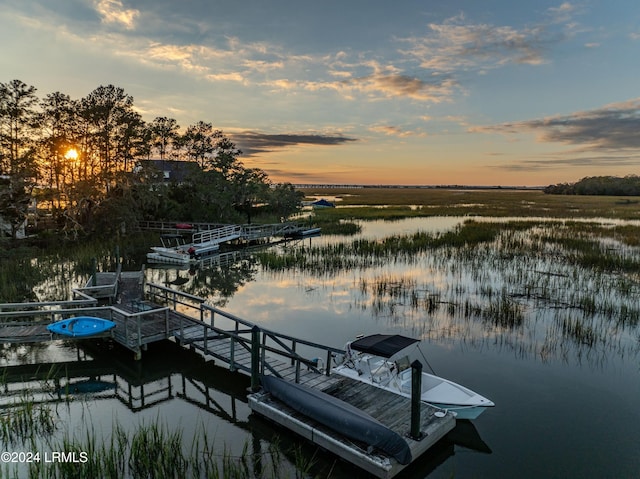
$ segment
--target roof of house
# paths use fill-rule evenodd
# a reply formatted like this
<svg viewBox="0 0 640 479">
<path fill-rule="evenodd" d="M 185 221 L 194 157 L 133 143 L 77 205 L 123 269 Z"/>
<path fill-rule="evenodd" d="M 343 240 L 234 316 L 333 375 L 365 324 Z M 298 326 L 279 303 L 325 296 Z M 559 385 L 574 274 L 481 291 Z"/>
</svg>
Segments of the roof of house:
<svg viewBox="0 0 640 479">
<path fill-rule="evenodd" d="M 182 182 L 192 173 L 201 169 L 197 163 L 189 161 L 169 160 L 150 159 L 148 160 L 140 160 L 139 164 L 146 168 L 154 168 L 163 173 L 164 175 L 164 179 L 168 181 Z"/>
</svg>

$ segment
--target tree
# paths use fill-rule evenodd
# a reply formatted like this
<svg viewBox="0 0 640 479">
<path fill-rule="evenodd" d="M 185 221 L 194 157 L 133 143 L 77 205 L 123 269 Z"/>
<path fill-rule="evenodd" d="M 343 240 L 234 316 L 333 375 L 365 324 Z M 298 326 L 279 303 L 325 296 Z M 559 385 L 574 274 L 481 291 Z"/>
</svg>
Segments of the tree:
<svg viewBox="0 0 640 479">
<path fill-rule="evenodd" d="M 77 132 L 77 124 L 75 112 L 75 104 L 68 95 L 57 92 L 46 96 L 41 103 L 40 123 L 43 135 L 40 144 L 40 169 L 41 177 L 47 187 L 47 197 L 51 202 L 52 207 L 62 208 L 62 199 L 65 194 L 70 183 L 70 156 L 69 151 L 75 151 Z"/>
<path fill-rule="evenodd" d="M 37 117 L 35 107 L 37 103 L 36 88 L 28 85 L 19 80 L 13 80 L 8 83 L 0 83 L 0 175 L 4 175 L 4 180 L 0 185 L 0 215 L 11 224 L 12 237 L 16 237 L 17 231 L 26 218 L 33 188 L 37 179 L 36 150 L 35 146 L 34 135 L 37 130 Z"/>
<path fill-rule="evenodd" d="M 232 141 L 220 130 L 217 130 L 212 133 L 214 140 L 215 138 L 213 156 L 208 159 L 205 166 L 206 168 L 215 170 L 219 172 L 227 179 L 231 179 L 234 173 L 241 169 L 242 165 L 238 158 L 242 153 Z"/>
<path fill-rule="evenodd" d="M 129 148 L 119 148 L 118 145 L 127 144 L 129 139 L 127 135 L 138 132 L 137 127 L 142 119 L 133 109 L 133 97 L 126 94 L 123 89 L 112 85 L 98 87 L 86 97 L 81 100 L 82 113 L 89 125 L 89 133 L 92 137 L 94 147 L 97 147 L 97 153 L 99 164 L 98 174 L 104 182 L 104 186 L 107 190 L 110 185 L 110 175 L 117 171 L 124 171 L 130 157 L 126 156 L 129 152 Z"/>
<path fill-rule="evenodd" d="M 268 176 L 263 170 L 256 168 L 246 169 L 248 168 L 238 168 L 231 179 L 233 185 L 234 197 L 233 204 L 235 209 L 245 214 L 247 219 L 247 223 L 250 224 L 253 209 L 256 204 L 264 203 L 268 200 L 269 186 Z"/>
<path fill-rule="evenodd" d="M 281 217 L 286 218 L 290 215 L 299 210 L 304 196 L 303 192 L 295 190 L 294 186 L 290 183 L 282 183 L 274 186 L 269 193 L 269 210 Z"/>
<path fill-rule="evenodd" d="M 197 124 L 189 126 L 183 138 L 181 143 L 185 151 L 186 155 L 191 161 L 195 161 L 201 169 L 205 169 L 208 160 L 215 151 L 216 132 L 213 131 L 212 124 L 199 121 Z"/>
<path fill-rule="evenodd" d="M 590 195 L 634 196 L 640 195 L 640 177 L 633 175 L 628 175 L 624 177 L 605 176 L 591 177 L 585 177 L 575 183 L 566 183 L 547 186 L 544 190 L 545 193 L 550 194 Z"/>
<path fill-rule="evenodd" d="M 36 89 L 16 79 L 5 84 L 0 82 L 0 217 L 11 223 L 14 236 L 26 217 L 36 182 L 40 181 L 39 196 L 48 200 L 52 210 L 65 219 L 64 231 L 76 236 L 81 232 L 112 231 L 113 226 L 127 225 L 143 218 L 239 222 L 244 217 L 250 223 L 258 205 L 286 216 L 298 208 L 300 197 L 290 185 L 272 187 L 266 173 L 258 168 L 246 168 L 238 158 L 243 152 L 220 130 L 214 129 L 211 123 L 201 121 L 190 126 L 182 136 L 176 119 L 158 117 L 148 125 L 133 108 L 133 98 L 114 85 L 100 86 L 79 101 L 59 92 L 51 93 L 40 102 L 35 94 Z M 181 165 L 190 175 L 174 184 L 166 184 L 157 174 L 134 163 L 139 158 L 150 158 L 154 149 L 162 160 L 181 157 L 192 161 Z"/>
<path fill-rule="evenodd" d="M 119 127 L 119 133 L 116 139 L 117 158 L 121 159 L 121 163 L 123 167 L 121 171 L 128 172 L 132 170 L 136 159 L 147 156 L 150 149 L 147 133 L 148 131 L 142 117 L 136 111 L 128 111 L 122 118 Z"/>
<path fill-rule="evenodd" d="M 179 125 L 175 119 L 164 117 L 156 117 L 150 125 L 151 137 L 152 144 L 156 149 L 160 155 L 160 159 L 164 161 L 168 151 L 178 137 Z"/>
</svg>

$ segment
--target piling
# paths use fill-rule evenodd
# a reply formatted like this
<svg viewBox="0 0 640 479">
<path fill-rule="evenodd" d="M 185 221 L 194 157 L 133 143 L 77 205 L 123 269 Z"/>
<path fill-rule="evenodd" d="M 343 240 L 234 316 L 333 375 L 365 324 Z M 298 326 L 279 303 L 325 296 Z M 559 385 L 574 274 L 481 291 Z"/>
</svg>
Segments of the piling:
<svg viewBox="0 0 640 479">
<path fill-rule="evenodd" d="M 259 375 L 260 363 L 260 328 L 255 324 L 251 329 L 251 392 L 257 392 L 260 386 L 260 379 Z"/>
<path fill-rule="evenodd" d="M 417 440 L 421 439 L 423 436 L 420 427 L 421 401 L 421 391 L 422 371 L 423 367 L 420 361 L 416 360 L 411 364 L 412 372 L 411 403 L 410 435 L 412 439 Z"/>
<path fill-rule="evenodd" d="M 93 287 L 97 286 L 97 260 L 94 256 L 94 258 L 92 258 L 92 285 Z"/>
</svg>

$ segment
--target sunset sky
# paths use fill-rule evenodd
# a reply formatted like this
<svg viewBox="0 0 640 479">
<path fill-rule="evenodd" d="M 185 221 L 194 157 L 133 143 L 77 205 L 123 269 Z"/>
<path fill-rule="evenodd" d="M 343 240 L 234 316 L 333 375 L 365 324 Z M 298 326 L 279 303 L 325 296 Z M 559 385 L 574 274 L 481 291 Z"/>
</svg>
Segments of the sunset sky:
<svg viewBox="0 0 640 479">
<path fill-rule="evenodd" d="M 636 0 L 591 0 L 564 2 L 541 0 L 395 0 L 320 0 L 1 0 L 0 5 L 0 83 L 18 79 L 37 88 L 40 98 L 57 90 L 79 99 L 101 85 L 113 84 L 134 97 L 135 106 L 148 122 L 161 115 L 175 118 L 183 128 L 202 119 L 227 132 L 244 152 L 243 163 L 264 169 L 273 180 L 306 183 L 540 185 L 577 180 L 585 176 L 640 174 L 640 3 Z"/>
</svg>

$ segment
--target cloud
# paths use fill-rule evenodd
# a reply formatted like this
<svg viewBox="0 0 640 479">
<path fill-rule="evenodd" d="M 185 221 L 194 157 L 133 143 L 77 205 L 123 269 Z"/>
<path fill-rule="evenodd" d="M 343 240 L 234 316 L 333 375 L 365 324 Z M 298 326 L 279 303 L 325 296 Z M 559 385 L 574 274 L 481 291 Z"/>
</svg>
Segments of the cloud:
<svg viewBox="0 0 640 479">
<path fill-rule="evenodd" d="M 563 2 L 560 6 L 556 7 L 550 7 L 547 11 L 547 13 L 551 19 L 552 22 L 557 23 L 563 23 L 571 21 L 572 17 L 578 10 L 577 5 L 567 2 Z"/>
<path fill-rule="evenodd" d="M 388 136 L 394 136 L 402 138 L 412 136 L 427 136 L 424 132 L 417 131 L 405 130 L 397 126 L 389 125 L 382 125 L 378 126 L 373 126 L 368 129 L 371 131 L 377 133 L 381 133 Z"/>
<path fill-rule="evenodd" d="M 548 62 L 547 54 L 552 46 L 564 40 L 577 29 L 576 24 L 569 22 L 577 10 L 572 4 L 566 2 L 555 8 L 549 9 L 545 20 L 537 24 L 517 28 L 513 26 L 498 26 L 490 24 L 476 24 L 468 22 L 463 14 L 448 19 L 441 23 L 430 23 L 426 35 L 397 39 L 411 47 L 400 51 L 406 56 L 419 61 L 421 67 L 436 72 L 451 72 L 459 70 L 474 70 L 482 71 L 510 64 L 540 65 Z"/>
<path fill-rule="evenodd" d="M 304 144 L 305 145 L 324 145 L 333 146 L 347 143 L 357 141 L 356 139 L 338 135 L 298 134 L 266 134 L 257 132 L 247 131 L 245 132 L 235 133 L 229 134 L 232 139 L 243 152 L 245 156 L 252 156 L 257 154 Z"/>
<path fill-rule="evenodd" d="M 103 23 L 111 23 L 118 24 L 129 30 L 133 29 L 135 26 L 135 21 L 140 14 L 139 10 L 133 9 L 126 9 L 121 0 L 98 0 L 95 4 L 96 11 L 100 14 Z"/>
<path fill-rule="evenodd" d="M 538 134 L 539 141 L 546 142 L 554 142 L 578 146 L 583 150 L 615 150 L 640 149 L 640 98 L 622 102 L 610 104 L 598 109 L 573 113 L 569 115 L 561 115 L 519 122 L 509 122 L 496 125 L 469 128 L 470 132 L 514 134 L 534 132 Z"/>
<path fill-rule="evenodd" d="M 404 97 L 437 103 L 449 98 L 456 84 L 454 80 L 450 78 L 436 78 L 432 81 L 427 81 L 414 77 L 397 74 L 388 74 L 377 72 L 373 74 L 345 81 L 345 85 L 355 90 L 367 93 L 376 94 L 381 94 L 387 98 Z"/>
<path fill-rule="evenodd" d="M 640 159 L 640 155 L 633 155 L 594 156 L 561 158 L 555 157 L 551 159 L 539 159 L 523 160 L 518 162 L 489 166 L 496 169 L 511 171 L 524 171 L 556 170 L 570 167 L 592 168 L 603 167 L 607 168 L 626 167 L 636 168 Z"/>
</svg>

